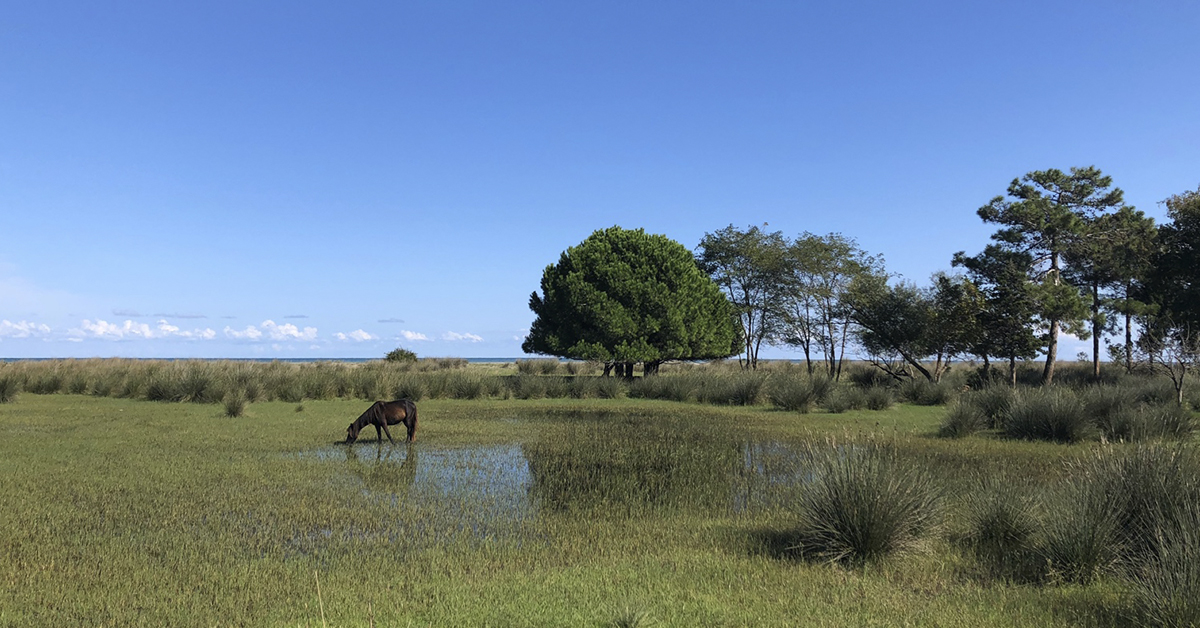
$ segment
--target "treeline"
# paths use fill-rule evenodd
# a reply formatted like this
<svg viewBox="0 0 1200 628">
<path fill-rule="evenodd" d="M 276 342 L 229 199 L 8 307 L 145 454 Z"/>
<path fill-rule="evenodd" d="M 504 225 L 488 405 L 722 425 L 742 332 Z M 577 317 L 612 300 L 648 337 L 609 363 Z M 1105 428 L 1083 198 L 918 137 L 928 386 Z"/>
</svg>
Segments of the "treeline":
<svg viewBox="0 0 1200 628">
<path fill-rule="evenodd" d="M 755 227 L 742 229 L 731 226 L 703 237 L 695 255 L 698 263 L 723 290 L 739 316 L 744 364 L 753 370 L 763 344 L 792 348 L 804 354 L 809 370 L 821 369 L 836 378 L 848 347 L 856 347 L 873 365 L 897 380 L 918 377 L 937 383 L 953 358 L 980 359 L 985 379 L 1003 378 L 1015 386 L 1019 363 L 1044 354 L 1041 383 L 1054 382 L 1061 333 L 1093 339 L 1092 377 L 1100 379 L 1101 339 L 1122 332 L 1125 341 L 1109 343 L 1109 356 L 1129 371 L 1141 366 L 1166 374 L 1174 385 L 1177 403 L 1183 402 L 1183 382 L 1200 357 L 1200 249 L 1200 188 L 1165 199 L 1169 223 L 1160 225 L 1123 201 L 1123 192 L 1095 167 L 1031 172 L 1009 184 L 1006 195 L 998 196 L 976 211 L 983 221 L 999 227 L 982 253 L 958 252 L 951 262 L 957 272 L 936 274 L 929 285 L 891 280 L 881 258 L 869 255 L 846 236 L 803 233 L 794 239 Z M 1007 373 L 993 371 L 993 360 L 1007 364 Z"/>
</svg>

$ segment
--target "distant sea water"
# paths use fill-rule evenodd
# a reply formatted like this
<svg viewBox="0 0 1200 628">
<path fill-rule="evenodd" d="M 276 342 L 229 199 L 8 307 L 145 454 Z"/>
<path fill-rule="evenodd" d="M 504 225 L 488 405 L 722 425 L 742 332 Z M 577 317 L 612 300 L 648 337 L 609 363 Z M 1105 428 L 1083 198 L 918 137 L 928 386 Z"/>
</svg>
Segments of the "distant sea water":
<svg viewBox="0 0 1200 628">
<path fill-rule="evenodd" d="M 0 362 L 69 360 L 74 359 L 121 359 L 155 361 L 209 361 L 218 362 L 223 361 L 268 363 L 273 362 L 300 363 L 329 362 L 360 363 L 383 360 L 379 358 L 309 358 L 281 357 L 271 358 L 267 357 L 255 358 L 157 358 L 133 357 L 131 358 L 0 358 Z M 472 363 L 499 363 L 514 362 L 521 359 L 531 359 L 527 358 L 510 357 L 512 358 L 460 358 Z"/>
</svg>

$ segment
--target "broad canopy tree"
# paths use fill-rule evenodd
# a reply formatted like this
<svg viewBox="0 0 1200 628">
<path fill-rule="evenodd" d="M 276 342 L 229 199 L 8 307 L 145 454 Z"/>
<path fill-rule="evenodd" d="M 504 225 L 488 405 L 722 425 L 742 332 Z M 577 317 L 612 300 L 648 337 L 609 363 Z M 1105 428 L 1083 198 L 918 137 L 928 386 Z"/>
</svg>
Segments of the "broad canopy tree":
<svg viewBox="0 0 1200 628">
<path fill-rule="evenodd" d="M 528 353 L 597 361 L 618 365 L 618 374 L 632 375 L 634 363 L 643 363 L 643 373 L 654 374 L 663 362 L 671 360 L 708 360 L 725 358 L 740 353 L 742 341 L 733 309 L 717 285 L 698 268 L 692 254 L 684 246 L 664 236 L 614 227 L 594 232 L 589 238 L 562 253 L 557 264 L 547 266 L 541 280 L 541 295 L 534 291 L 529 304 L 536 317 L 521 348 Z"/>
</svg>

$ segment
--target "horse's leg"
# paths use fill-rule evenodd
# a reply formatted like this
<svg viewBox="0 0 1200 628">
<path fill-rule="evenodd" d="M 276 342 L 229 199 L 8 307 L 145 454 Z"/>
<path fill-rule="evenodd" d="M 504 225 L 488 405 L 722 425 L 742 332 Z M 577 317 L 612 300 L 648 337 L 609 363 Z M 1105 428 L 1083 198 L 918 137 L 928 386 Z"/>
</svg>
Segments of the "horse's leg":
<svg viewBox="0 0 1200 628">
<path fill-rule="evenodd" d="M 410 417 L 405 423 L 407 430 L 407 440 L 411 443 L 416 441 L 417 420 L 416 417 Z"/>
<path fill-rule="evenodd" d="M 379 424 L 374 425 L 374 426 L 377 432 L 377 439 L 378 441 L 382 441 L 382 435 Z M 389 437 L 390 439 L 390 434 Z"/>
<path fill-rule="evenodd" d="M 387 436 L 390 442 L 394 443 L 394 440 L 387 427 L 387 423 L 385 421 L 382 425 L 382 427 L 384 432 Z"/>
</svg>

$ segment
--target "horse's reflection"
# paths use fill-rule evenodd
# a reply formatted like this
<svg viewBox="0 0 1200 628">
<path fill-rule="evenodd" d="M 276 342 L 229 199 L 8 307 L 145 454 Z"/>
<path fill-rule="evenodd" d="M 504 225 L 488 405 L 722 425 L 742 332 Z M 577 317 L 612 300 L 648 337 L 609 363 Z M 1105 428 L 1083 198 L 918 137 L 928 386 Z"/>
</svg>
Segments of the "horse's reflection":
<svg viewBox="0 0 1200 628">
<path fill-rule="evenodd" d="M 346 460 L 351 470 L 362 479 L 369 488 L 376 491 L 406 491 L 415 483 L 418 460 L 418 446 L 409 442 L 402 456 L 399 447 L 379 442 L 373 447 L 346 447 Z"/>
</svg>

